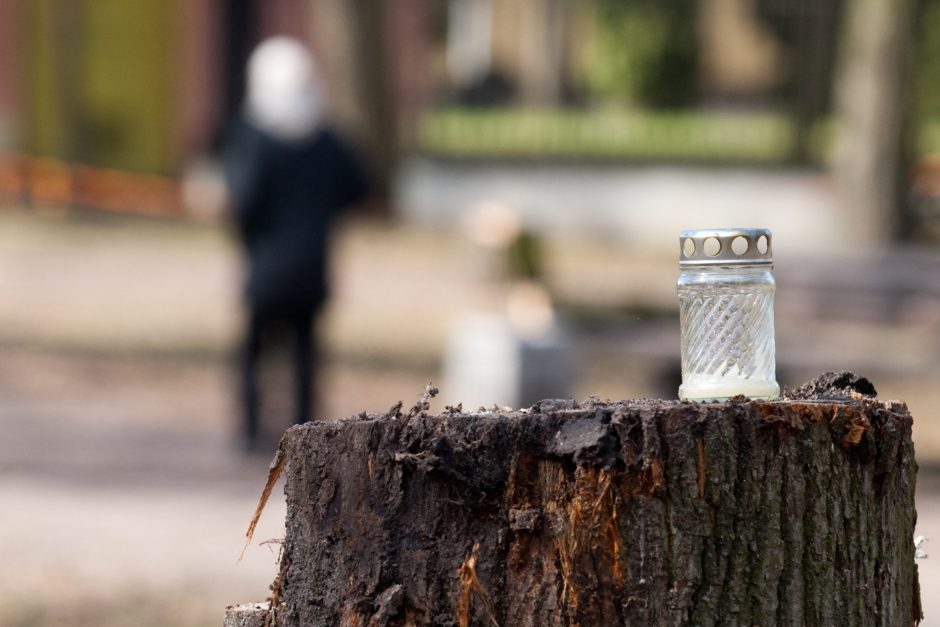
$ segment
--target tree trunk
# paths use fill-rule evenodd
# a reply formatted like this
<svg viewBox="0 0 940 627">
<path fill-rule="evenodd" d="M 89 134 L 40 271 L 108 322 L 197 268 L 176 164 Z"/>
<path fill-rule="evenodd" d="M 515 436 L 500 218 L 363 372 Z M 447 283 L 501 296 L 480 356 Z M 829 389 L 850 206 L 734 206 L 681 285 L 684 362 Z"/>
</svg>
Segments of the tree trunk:
<svg viewBox="0 0 940 627">
<path fill-rule="evenodd" d="M 290 429 L 281 444 L 286 463 L 287 531 L 277 592 L 284 604 L 278 620 L 285 626 L 476 625 L 531 626 L 562 625 L 911 625 L 921 617 L 913 542 L 915 473 L 910 416 L 903 403 L 878 403 L 852 391 L 853 400 L 742 401 L 710 405 L 664 401 L 595 402 L 543 401 L 526 411 L 499 410 L 470 413 L 449 409 L 440 416 L 427 416 L 419 404 L 410 414 L 366 415 L 338 423 L 310 423 Z"/>
<path fill-rule="evenodd" d="M 389 14 L 391 5 L 370 0 L 331 0 L 312 4 L 313 26 L 318 52 L 325 63 L 332 86 L 336 92 L 333 97 L 334 113 L 343 127 L 350 131 L 366 157 L 372 177 L 372 192 L 383 200 L 387 200 L 391 192 L 392 181 L 399 157 L 399 127 L 392 81 L 392 60 L 389 56 Z"/>
<path fill-rule="evenodd" d="M 793 116 L 795 131 L 793 159 L 798 163 L 809 163 L 813 157 L 812 133 L 815 122 L 829 112 L 832 95 L 833 74 L 838 27 L 842 11 L 842 2 L 838 0 L 800 0 L 791 18 L 794 47 L 794 67 Z"/>
<path fill-rule="evenodd" d="M 848 0 L 845 11 L 844 41 L 836 84 L 836 111 L 840 126 L 834 161 L 834 175 L 841 212 L 858 243 L 885 246 L 893 240 L 909 237 L 911 227 L 906 202 L 909 169 L 913 158 L 913 144 L 911 140 L 912 74 L 916 43 L 917 21 L 922 0 Z"/>
</svg>

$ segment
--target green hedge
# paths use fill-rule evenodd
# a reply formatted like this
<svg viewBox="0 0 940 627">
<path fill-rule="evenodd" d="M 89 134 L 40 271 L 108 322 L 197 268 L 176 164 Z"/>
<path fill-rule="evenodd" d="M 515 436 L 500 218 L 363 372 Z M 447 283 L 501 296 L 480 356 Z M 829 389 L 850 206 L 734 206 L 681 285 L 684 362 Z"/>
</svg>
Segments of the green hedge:
<svg viewBox="0 0 940 627">
<path fill-rule="evenodd" d="M 595 112 L 504 109 L 500 110 L 468 110 L 448 109 L 434 111 L 424 116 L 420 129 L 419 144 L 425 152 L 458 157 L 553 157 L 576 158 L 711 160 L 774 162 L 787 159 L 792 152 L 793 138 L 792 127 L 784 116 L 772 113 L 632 112 Z"/>
<path fill-rule="evenodd" d="M 508 109 L 438 109 L 425 114 L 419 127 L 419 147 L 426 154 L 462 158 L 524 158 L 775 163 L 786 162 L 792 158 L 795 132 L 791 121 L 783 112 L 727 112 L 687 111 L 671 112 L 608 110 L 593 111 Z M 825 120 L 816 124 L 811 135 L 812 162 L 827 162 L 836 129 L 835 121 Z M 940 119 L 922 124 L 918 136 L 919 154 L 940 154 L 940 123 Z"/>
</svg>

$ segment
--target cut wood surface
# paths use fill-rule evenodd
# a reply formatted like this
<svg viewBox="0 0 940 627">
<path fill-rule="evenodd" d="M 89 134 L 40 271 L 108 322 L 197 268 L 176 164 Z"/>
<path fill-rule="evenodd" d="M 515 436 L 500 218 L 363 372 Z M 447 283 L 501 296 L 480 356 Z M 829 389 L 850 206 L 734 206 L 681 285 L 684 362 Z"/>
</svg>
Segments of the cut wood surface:
<svg viewBox="0 0 940 627">
<path fill-rule="evenodd" d="M 625 625 L 911 625 L 921 617 L 913 541 L 915 472 L 910 416 L 904 404 L 874 402 L 858 384 L 838 391 L 838 379 L 802 387 L 802 399 L 701 404 L 651 400 L 616 402 L 542 401 L 526 411 L 494 410 L 471 413 L 363 415 L 336 423 L 310 423 L 290 429 L 282 444 L 286 460 L 287 531 L 280 575 L 283 625 L 596 626 Z"/>
</svg>

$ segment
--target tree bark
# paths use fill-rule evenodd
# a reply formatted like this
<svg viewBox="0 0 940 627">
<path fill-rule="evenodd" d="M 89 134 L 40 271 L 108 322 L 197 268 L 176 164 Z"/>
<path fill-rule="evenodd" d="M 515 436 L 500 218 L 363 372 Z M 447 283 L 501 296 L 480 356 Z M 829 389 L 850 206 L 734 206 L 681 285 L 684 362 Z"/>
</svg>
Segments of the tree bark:
<svg viewBox="0 0 940 627">
<path fill-rule="evenodd" d="M 912 83 L 918 18 L 922 0 L 849 0 L 846 5 L 844 34 L 839 74 L 836 78 L 836 111 L 840 126 L 834 158 L 833 171 L 841 211 L 859 244 L 885 246 L 894 240 L 910 238 L 911 224 L 906 200 L 908 189 L 908 173 L 913 160 L 913 144 L 911 136 Z"/>
<path fill-rule="evenodd" d="M 281 444 L 286 461 L 287 528 L 279 587 L 283 625 L 452 625 L 544 626 L 549 625 L 911 625 L 921 618 L 913 542 L 915 465 L 908 408 L 897 402 L 880 403 L 851 391 L 852 400 L 738 401 L 704 404 L 657 401 L 602 402 L 542 401 L 526 411 L 493 410 L 470 413 L 450 409 L 440 416 L 427 416 L 419 405 L 406 416 L 395 408 L 387 415 L 365 415 L 337 423 L 310 423 L 290 429 Z"/>
</svg>

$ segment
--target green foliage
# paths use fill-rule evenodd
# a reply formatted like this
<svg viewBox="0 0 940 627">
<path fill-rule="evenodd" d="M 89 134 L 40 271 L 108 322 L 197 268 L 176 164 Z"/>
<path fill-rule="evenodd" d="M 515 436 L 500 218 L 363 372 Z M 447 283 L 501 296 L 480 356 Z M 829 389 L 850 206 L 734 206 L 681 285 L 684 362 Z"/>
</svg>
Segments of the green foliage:
<svg viewBox="0 0 940 627">
<path fill-rule="evenodd" d="M 606 110 L 592 111 L 506 109 L 483 110 L 441 109 L 426 114 L 420 124 L 419 147 L 427 153 L 455 157 L 614 159 L 659 161 L 784 163 L 790 159 L 795 138 L 792 117 L 783 112 L 706 111 L 696 110 L 668 111 L 646 111 Z M 811 127 L 809 147 L 812 162 L 821 164 L 829 161 L 838 129 L 837 120 L 824 116 Z M 940 154 L 940 119 L 940 115 L 920 121 L 917 136 L 918 155 Z"/>
<path fill-rule="evenodd" d="M 581 65 L 585 85 L 591 95 L 599 98 L 656 107 L 674 107 L 687 105 L 694 101 L 696 93 L 696 47 L 694 11 L 690 2 L 654 2 L 650 0 L 593 0 L 592 15 L 593 37 L 584 43 Z"/>
<path fill-rule="evenodd" d="M 26 76 L 25 80 L 28 115 L 25 132 L 26 149 L 34 154 L 63 159 L 75 159 L 87 164 L 146 172 L 169 172 L 174 162 L 173 128 L 176 122 L 174 104 L 180 80 L 174 81 L 178 43 L 175 39 L 178 4 L 163 0 L 98 0 L 71 4 L 38 2 L 24 4 Z M 63 13 L 65 5 L 73 10 Z"/>
<path fill-rule="evenodd" d="M 924 3 L 923 14 L 920 26 L 921 31 L 916 69 L 916 106 L 918 118 L 922 120 L 940 117 L 940 0 L 928 0 Z"/>
<path fill-rule="evenodd" d="M 84 91 L 83 96 L 85 132 L 88 138 L 87 157 L 92 164 L 140 171 L 165 172 L 169 170 L 172 155 L 171 128 L 174 123 L 172 90 L 180 87 L 171 83 L 171 73 L 180 71 L 174 67 L 174 47 L 179 44 L 172 38 L 174 13 L 173 4 L 162 0 L 98 0 L 85 4 L 84 25 Z"/>
<path fill-rule="evenodd" d="M 544 260 L 539 237 L 529 231 L 523 231 L 510 245 L 507 251 L 509 276 L 515 279 L 522 279 L 538 281 L 544 279 Z"/>
</svg>

